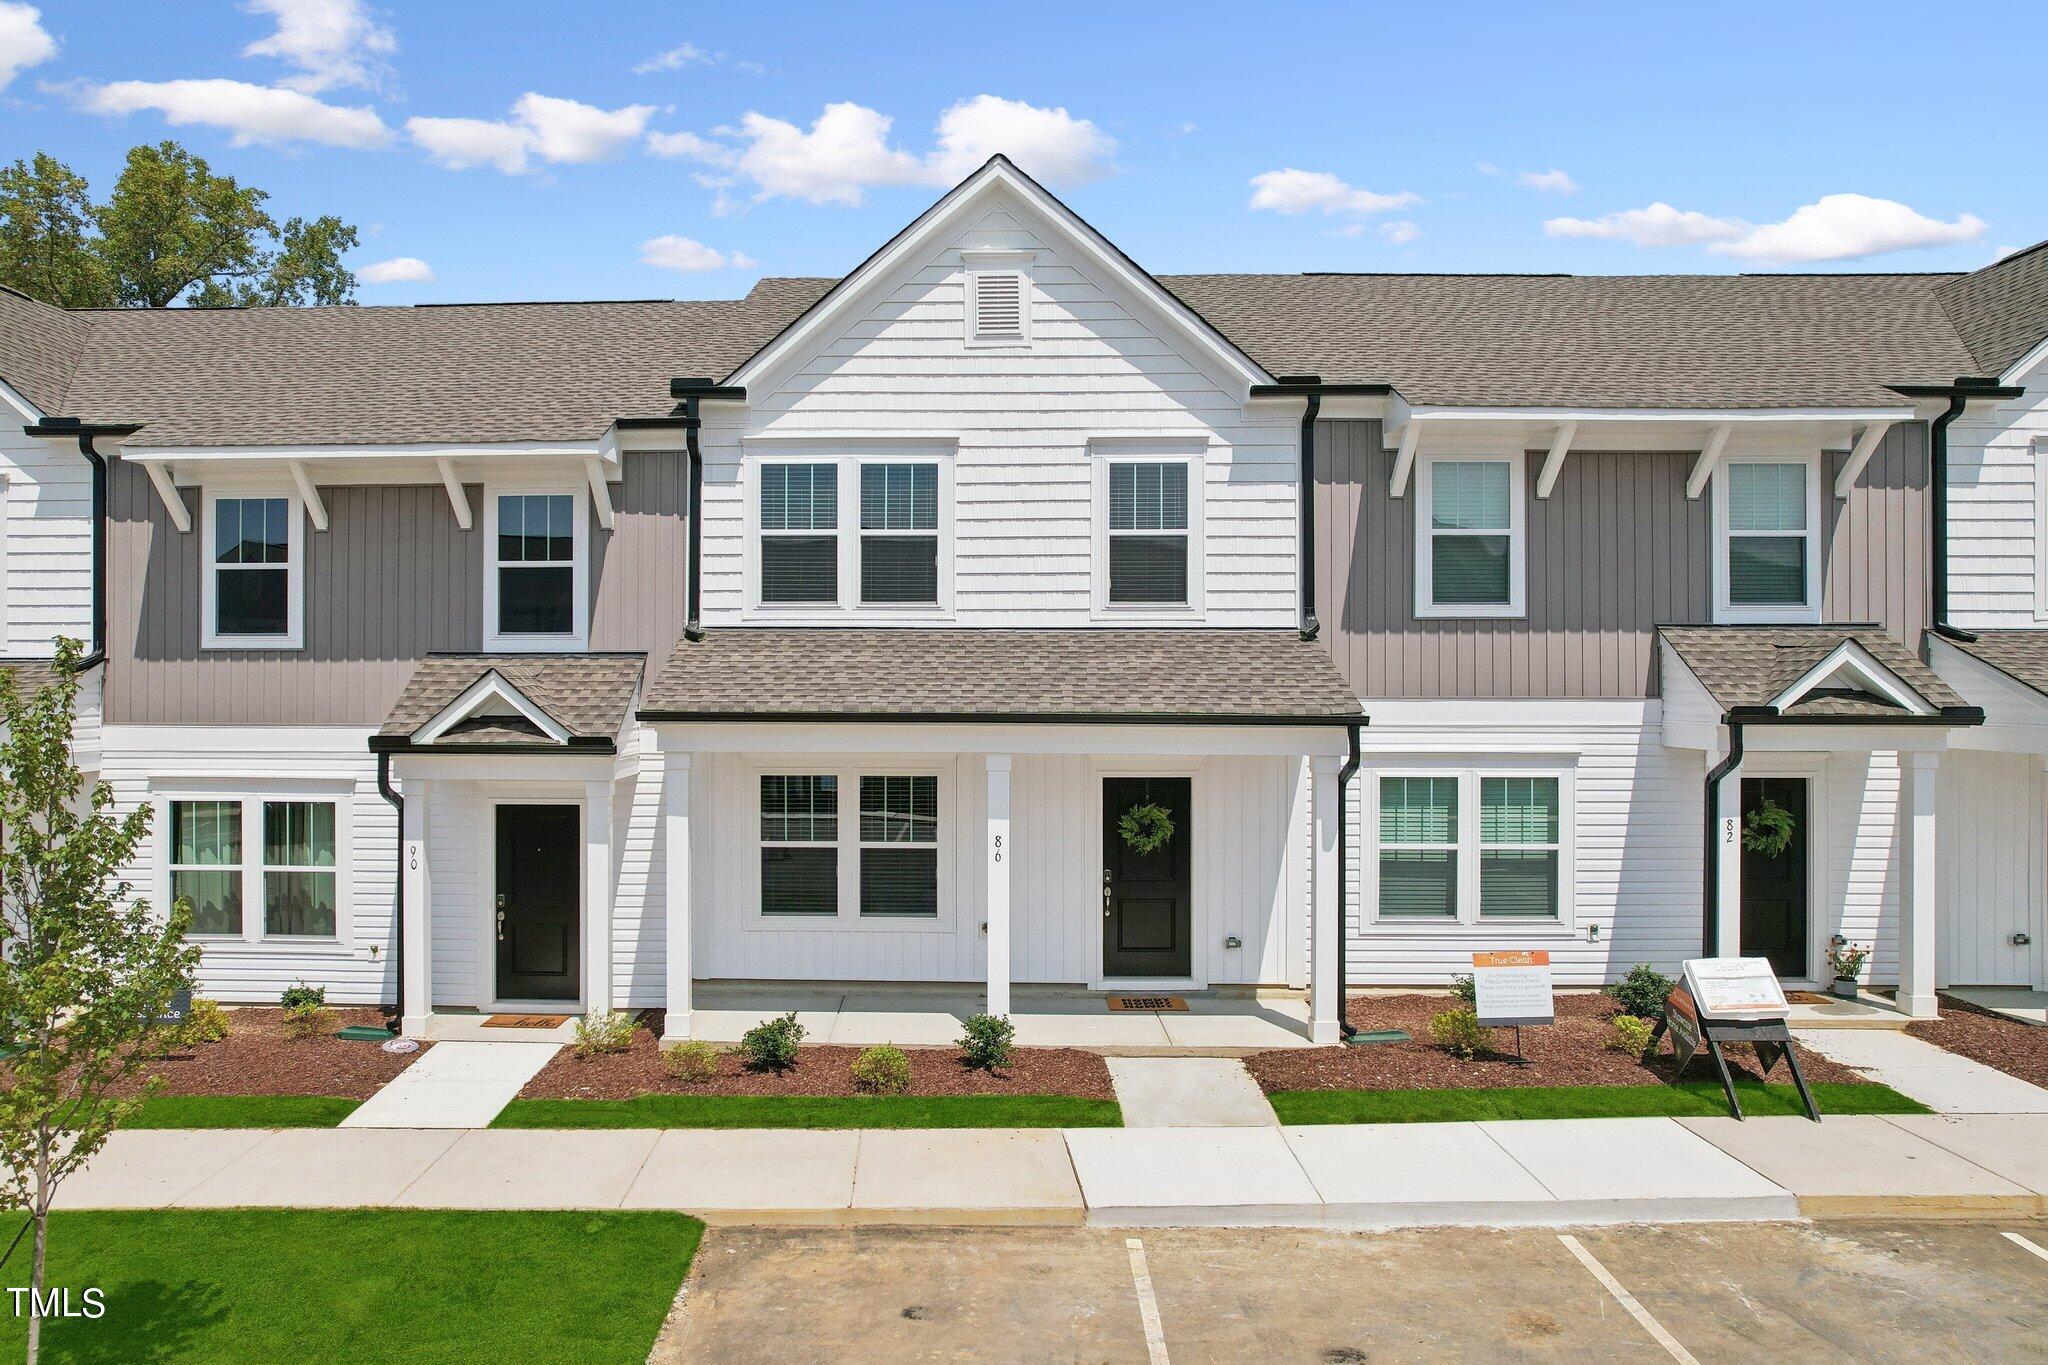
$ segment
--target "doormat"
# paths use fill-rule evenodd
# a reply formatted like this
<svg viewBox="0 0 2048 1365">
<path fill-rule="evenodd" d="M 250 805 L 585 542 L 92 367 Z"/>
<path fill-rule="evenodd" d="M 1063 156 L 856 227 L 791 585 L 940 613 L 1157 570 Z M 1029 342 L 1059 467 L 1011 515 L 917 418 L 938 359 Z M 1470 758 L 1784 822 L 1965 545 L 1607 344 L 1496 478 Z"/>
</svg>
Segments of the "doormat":
<svg viewBox="0 0 2048 1365">
<path fill-rule="evenodd" d="M 1806 1004 L 1854 1003 L 1843 998 L 1812 991 L 1786 991 L 1787 1003 Z"/>
<path fill-rule="evenodd" d="M 1108 1009 L 1117 1012 L 1131 1011 L 1138 1012 L 1188 1012 L 1188 1005 L 1183 997 L 1171 995 L 1111 995 L 1106 998 Z"/>
<path fill-rule="evenodd" d="M 567 1022 L 567 1015 L 528 1014 L 501 1014 L 491 1016 L 483 1021 L 483 1027 L 494 1028 L 549 1029 L 558 1027 Z"/>
</svg>

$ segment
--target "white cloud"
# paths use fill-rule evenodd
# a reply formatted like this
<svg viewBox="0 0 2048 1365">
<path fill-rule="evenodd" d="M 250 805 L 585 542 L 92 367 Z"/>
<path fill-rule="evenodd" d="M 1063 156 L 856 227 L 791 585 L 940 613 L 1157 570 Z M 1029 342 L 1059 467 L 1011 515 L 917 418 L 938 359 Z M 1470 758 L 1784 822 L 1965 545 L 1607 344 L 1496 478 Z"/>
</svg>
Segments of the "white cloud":
<svg viewBox="0 0 2048 1365">
<path fill-rule="evenodd" d="M 1414 222 L 1407 220 L 1398 220 L 1380 224 L 1378 230 L 1381 237 L 1391 244 L 1400 245 L 1416 241 L 1422 234 L 1420 229 Z"/>
<path fill-rule="evenodd" d="M 203 125 L 231 131 L 233 144 L 307 142 L 358 148 L 378 147 L 388 140 L 389 131 L 372 108 L 331 106 L 301 92 L 226 79 L 186 79 L 157 82 L 125 81 L 71 87 L 82 109 L 110 115 L 125 115 L 143 110 L 158 110 L 172 126 Z"/>
<path fill-rule="evenodd" d="M 58 50 L 57 41 L 41 26 L 39 9 L 31 5 L 0 0 L 0 89 L 5 89 L 21 70 L 48 61 Z"/>
<path fill-rule="evenodd" d="M 758 264 L 743 253 L 735 252 L 728 254 L 689 238 L 676 235 L 662 235 L 643 242 L 640 248 L 640 262 L 645 265 L 688 273 L 725 269 L 747 269 Z"/>
<path fill-rule="evenodd" d="M 716 55 L 706 52 L 692 44 L 685 42 L 664 51 L 632 67 L 633 74 L 650 74 L 658 72 L 678 70 L 693 64 L 714 64 L 718 59 Z"/>
<path fill-rule="evenodd" d="M 1318 210 L 1325 214 L 1373 214 L 1422 204 L 1420 196 L 1404 191 L 1388 195 L 1353 187 L 1332 174 L 1287 168 L 1258 174 L 1250 182 L 1255 191 L 1248 205 L 1255 210 L 1268 210 L 1294 216 Z"/>
<path fill-rule="evenodd" d="M 299 68 L 302 74 L 281 81 L 281 85 L 311 95 L 338 85 L 375 87 L 386 73 L 384 58 L 398 50 L 393 32 L 373 21 L 361 0 L 247 0 L 246 9 L 276 18 L 277 32 L 244 46 L 243 56 L 276 57 Z"/>
<path fill-rule="evenodd" d="M 1899 202 L 1852 193 L 1826 195 L 1796 210 L 1782 222 L 1757 226 L 1740 238 L 1714 245 L 1712 251 L 1747 261 L 1778 263 L 1807 263 L 1852 260 L 1904 250 L 1957 244 L 1977 239 L 1987 227 L 1983 220 L 1964 212 L 1951 223 L 1929 218 Z"/>
<path fill-rule="evenodd" d="M 416 283 L 433 283 L 436 277 L 428 263 L 416 257 L 398 257 L 365 265 L 356 273 L 363 282 L 371 284 Z"/>
<path fill-rule="evenodd" d="M 609 111 L 576 101 L 526 93 L 514 104 L 510 120 L 414 117 L 406 122 L 407 133 L 440 164 L 455 170 L 489 164 L 509 175 L 526 171 L 532 158 L 556 164 L 582 164 L 615 158 L 642 135 L 654 106 L 632 105 Z"/>
<path fill-rule="evenodd" d="M 1546 234 L 1555 237 L 1626 240 L 1641 248 L 1698 245 L 1729 241 L 1750 230 L 1749 225 L 1738 219 L 1720 218 L 1697 212 L 1680 210 L 1660 200 L 1644 208 L 1613 212 L 1596 219 L 1561 217 L 1548 220 L 1543 224 Z"/>
<path fill-rule="evenodd" d="M 756 202 L 779 197 L 858 206 L 869 188 L 908 185 L 947 186 L 963 178 L 996 153 L 1006 154 L 1027 172 L 1058 185 L 1076 185 L 1108 174 L 1115 142 L 1089 120 L 1076 118 L 1063 108 L 1041 108 L 984 94 L 951 106 L 937 120 L 935 148 L 922 156 L 889 144 L 892 118 L 850 101 L 829 104 L 807 130 L 787 121 L 750 111 L 737 129 L 717 130 L 722 142 L 687 133 L 651 135 L 648 149 L 656 155 L 685 157 L 730 170 L 754 185 Z"/>
<path fill-rule="evenodd" d="M 1578 187 L 1569 174 L 1559 168 L 1543 172 L 1522 172 L 1516 178 L 1518 184 L 1541 192 L 1568 195 L 1575 193 Z"/>
</svg>

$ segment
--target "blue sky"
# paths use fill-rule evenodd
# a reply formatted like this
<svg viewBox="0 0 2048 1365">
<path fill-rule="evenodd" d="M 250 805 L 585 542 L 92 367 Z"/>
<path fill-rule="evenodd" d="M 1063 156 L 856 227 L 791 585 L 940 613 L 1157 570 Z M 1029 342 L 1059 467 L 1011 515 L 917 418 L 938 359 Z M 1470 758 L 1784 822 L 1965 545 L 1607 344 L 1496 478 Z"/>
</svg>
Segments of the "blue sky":
<svg viewBox="0 0 2048 1365">
<path fill-rule="evenodd" d="M 277 215 L 335 213 L 365 229 L 352 263 L 421 262 L 366 272 L 362 302 L 736 296 L 762 274 L 843 273 L 991 150 L 1006 149 L 1152 271 L 1445 270 L 1616 272 L 1972 268 L 2048 235 L 2048 179 L 2039 175 L 2038 84 L 1996 55 L 2048 51 L 2048 10 L 1894 4 L 1224 6 L 1200 4 L 816 5 L 309 0 L 0 0 L 0 160 L 48 150 L 106 188 L 132 143 L 174 136 L 222 170 L 271 191 Z"/>
</svg>

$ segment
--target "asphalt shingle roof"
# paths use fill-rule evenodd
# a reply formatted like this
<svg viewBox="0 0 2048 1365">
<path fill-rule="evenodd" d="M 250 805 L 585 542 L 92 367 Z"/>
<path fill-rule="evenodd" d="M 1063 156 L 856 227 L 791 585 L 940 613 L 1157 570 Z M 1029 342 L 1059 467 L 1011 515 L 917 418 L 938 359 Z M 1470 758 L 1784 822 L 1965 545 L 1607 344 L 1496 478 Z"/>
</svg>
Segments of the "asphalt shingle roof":
<svg viewBox="0 0 2048 1365">
<path fill-rule="evenodd" d="M 1853 640 L 1935 709 L 1968 708 L 1968 703 L 1904 645 L 1877 626 L 1737 626 L 1661 627 L 1659 633 L 1722 708 L 1769 705 L 1845 640 Z M 1822 693 L 1784 709 L 1787 716 L 1850 716 L 1874 719 L 1895 718 L 1902 713 L 1897 706 L 1867 693 Z"/>
<path fill-rule="evenodd" d="M 1984 630 L 1975 632 L 1976 638 L 1969 642 L 1945 636 L 1947 642 L 2036 691 L 2048 696 L 2048 630 L 2023 630 Z"/>
<path fill-rule="evenodd" d="M 0 287 L 0 380 L 16 390 L 46 416 L 62 415 L 67 388 L 93 330 L 93 313 L 63 311 L 4 287 Z"/>
<path fill-rule="evenodd" d="M 1940 285 L 1940 297 L 1958 332 L 1978 362 L 1978 371 L 1987 376 L 2000 376 L 2048 335 L 2048 242 L 2043 242 L 1967 275 L 1949 278 Z"/>
<path fill-rule="evenodd" d="M 1324 651 L 1292 630 L 1144 629 L 1007 630 L 942 628 L 878 629 L 731 628 L 710 630 L 701 641 L 679 643 L 643 697 L 642 714 L 757 716 L 815 715 L 885 716 L 1184 717 L 1225 721 L 1278 716 L 1321 719 L 1360 715 L 1357 699 Z"/>
<path fill-rule="evenodd" d="M 577 740 L 613 740 L 624 724 L 643 673 L 643 654 L 431 654 L 419 662 L 378 733 L 385 739 L 408 739 L 483 677 L 494 671 Z M 449 733 L 437 743 L 529 745 L 548 742 L 522 726 L 492 716 Z"/>
</svg>

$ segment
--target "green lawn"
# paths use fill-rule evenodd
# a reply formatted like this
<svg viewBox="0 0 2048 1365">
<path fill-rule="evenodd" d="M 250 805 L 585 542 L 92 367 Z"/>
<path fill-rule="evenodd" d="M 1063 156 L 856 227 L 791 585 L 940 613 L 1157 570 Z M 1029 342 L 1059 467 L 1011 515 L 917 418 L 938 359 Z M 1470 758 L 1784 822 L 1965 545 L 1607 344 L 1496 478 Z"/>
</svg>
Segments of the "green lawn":
<svg viewBox="0 0 2048 1365">
<path fill-rule="evenodd" d="M 319 1096 L 181 1096 L 159 1095 L 147 1099 L 123 1127 L 132 1128 L 301 1128 L 336 1126 L 363 1102 L 355 1099 Z"/>
<path fill-rule="evenodd" d="M 1718 1081 L 1686 1081 L 1675 1084 L 1464 1089 L 1282 1091 L 1268 1097 L 1282 1124 L 1345 1124 L 1661 1116 L 1678 1117 L 1728 1115 L 1726 1100 Z M 1821 1114 L 1914 1114 L 1931 1112 L 1927 1107 L 1879 1083 L 1822 1083 L 1809 1086 Z M 1736 1088 L 1745 1116 L 1803 1114 L 1793 1085 L 1738 1081 Z"/>
<path fill-rule="evenodd" d="M 56 1213 L 52 1219 L 48 1283 L 78 1292 L 96 1285 L 104 1294 L 104 1317 L 46 1322 L 44 1356 L 51 1361 L 239 1361 L 639 1362 L 645 1359 L 698 1246 L 703 1224 L 682 1214 L 650 1212 L 543 1212 L 177 1210 Z M 0 1316 L 0 1353 L 19 1356 L 25 1321 Z M 5 1273 L 7 1285 L 26 1284 L 25 1253 L 17 1253 Z"/>
<path fill-rule="evenodd" d="M 498 1128 L 775 1128 L 791 1129 L 1121 1127 L 1121 1112 L 1116 1102 L 1051 1095 L 918 1097 L 914 1096 L 809 1097 L 785 1096 L 699 1096 L 656 1093 L 627 1100 L 513 1100 L 491 1124 Z"/>
</svg>

